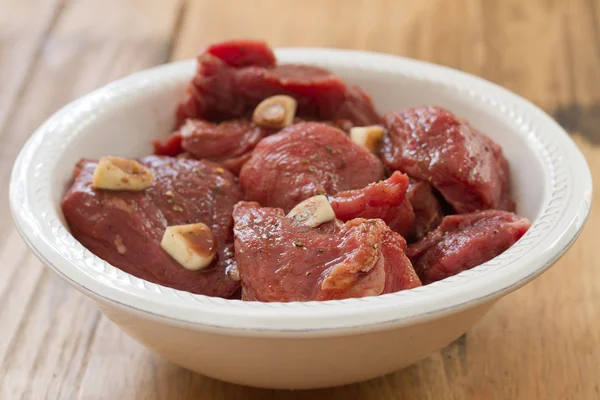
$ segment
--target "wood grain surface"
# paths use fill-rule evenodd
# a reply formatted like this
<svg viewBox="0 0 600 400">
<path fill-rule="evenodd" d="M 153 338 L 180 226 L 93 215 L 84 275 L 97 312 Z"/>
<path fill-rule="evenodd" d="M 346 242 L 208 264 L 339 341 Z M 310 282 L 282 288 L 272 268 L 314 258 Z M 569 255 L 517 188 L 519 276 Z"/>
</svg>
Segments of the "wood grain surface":
<svg viewBox="0 0 600 400">
<path fill-rule="evenodd" d="M 600 187 L 600 1 L 591 0 L 225 0 L 0 0 L 0 180 L 7 183 L 11 167 L 20 148 L 37 126 L 60 106 L 116 78 L 171 60 L 189 58 L 210 41 L 242 37 L 263 38 L 275 46 L 321 46 L 372 50 L 417 58 L 454 67 L 498 83 L 536 103 L 568 129 L 589 161 L 596 187 Z M 402 371 L 357 385 L 313 391 L 278 391 L 253 389 L 216 381 L 179 368 L 132 341 L 98 311 L 93 302 L 58 279 L 36 259 L 19 238 L 11 222 L 6 195 L 0 198 L 0 369 L 0 399 L 466 399 L 599 399 L 600 395 L 600 260 L 597 250 L 596 225 L 600 225 L 599 206 L 594 204 L 588 225 L 574 247 L 545 275 L 501 300 L 490 313 L 456 343 Z"/>
</svg>

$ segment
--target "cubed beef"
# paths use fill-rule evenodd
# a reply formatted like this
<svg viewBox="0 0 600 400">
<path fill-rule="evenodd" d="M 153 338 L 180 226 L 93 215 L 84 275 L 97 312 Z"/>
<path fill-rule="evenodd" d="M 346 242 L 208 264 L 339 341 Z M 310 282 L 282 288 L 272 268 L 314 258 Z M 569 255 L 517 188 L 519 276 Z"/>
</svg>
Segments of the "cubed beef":
<svg viewBox="0 0 600 400">
<path fill-rule="evenodd" d="M 242 166 L 250 157 L 251 152 L 262 138 L 276 131 L 272 129 L 262 128 L 245 119 L 238 119 L 215 124 L 201 120 L 189 120 L 181 127 L 180 132 L 182 139 L 182 149 L 197 159 L 204 159 L 216 162 L 237 175 Z"/>
<path fill-rule="evenodd" d="M 402 111 L 392 112 L 385 115 L 384 122 L 387 131 L 382 143 L 381 154 L 384 162 L 389 168 L 407 173 L 411 177 L 427 181 L 438 190 L 441 194 L 458 213 L 464 213 L 486 209 L 514 210 L 514 203 L 509 194 L 509 176 L 508 165 L 501 148 L 488 137 L 474 129 L 469 123 L 458 118 L 448 111 L 438 107 L 419 107 Z"/>
<path fill-rule="evenodd" d="M 252 151 L 261 139 L 279 131 L 279 129 L 264 128 L 252 123 L 249 119 L 237 119 L 216 123 L 195 119 L 188 119 L 180 128 L 165 139 L 158 139 L 153 141 L 156 155 L 178 156 L 183 152 L 187 152 L 186 158 L 204 159 L 216 162 L 237 176 L 242 166 L 250 157 Z M 353 125 L 347 120 L 323 121 L 328 124 L 348 132 Z M 296 118 L 293 123 L 307 122 Z"/>
<path fill-rule="evenodd" d="M 345 119 L 356 125 L 368 125 L 380 122 L 380 117 L 376 112 L 369 97 L 359 87 L 346 85 L 342 80 L 327 70 L 318 67 L 302 65 L 286 65 L 276 66 L 272 52 L 265 43 L 249 41 L 232 41 L 211 46 L 198 56 L 198 65 L 196 73 L 188 87 L 185 99 L 179 104 L 177 112 L 178 126 L 190 118 L 199 118 L 214 122 L 223 120 L 248 117 L 259 103 L 266 98 L 275 95 L 284 94 L 294 97 L 298 103 L 297 115 L 312 120 L 332 120 Z"/>
<path fill-rule="evenodd" d="M 300 123 L 291 126 L 276 134 L 263 139 L 254 150 L 250 159 L 242 168 L 240 175 L 240 183 L 248 200 L 259 202 L 263 206 L 283 208 L 287 212 L 299 202 L 317 194 L 335 194 L 342 191 L 362 188 L 373 182 L 381 180 L 384 176 L 384 167 L 380 160 L 365 148 L 356 144 L 342 131 L 324 123 Z"/>
<path fill-rule="evenodd" d="M 344 224 L 339 221 L 329 222 L 317 228 L 308 228 L 285 216 L 282 209 L 260 207 L 258 203 L 240 202 L 235 206 L 234 215 L 235 249 L 238 269 L 242 284 L 242 299 L 262 301 L 302 301 L 338 299 L 379 295 L 420 286 L 420 282 L 404 252 L 406 245 L 402 237 L 388 228 L 381 220 L 354 219 Z"/>
<path fill-rule="evenodd" d="M 415 223 L 415 215 L 412 204 L 406 197 L 409 184 L 408 176 L 399 172 L 394 172 L 391 177 L 383 181 L 370 184 L 364 188 L 340 192 L 330 198 L 331 205 L 338 219 L 346 221 L 356 218 L 380 218 L 394 231 L 399 233 L 403 236 L 407 236 L 413 231 Z"/>
<path fill-rule="evenodd" d="M 234 266 L 233 249 L 232 213 L 234 204 L 242 199 L 242 193 L 233 175 L 211 162 L 165 157 L 149 156 L 141 159 L 140 163 L 152 171 L 155 177 L 152 188 L 136 192 L 93 189 L 91 183 L 97 162 L 83 159 L 76 168 L 74 182 L 62 200 L 62 209 L 72 233 L 76 239 L 93 253 L 120 269 L 139 278 L 170 287 L 195 293 L 228 298 L 239 288 L 239 282 L 229 279 L 225 268 Z M 162 249 L 160 242 L 167 226 L 188 224 L 201 222 L 210 227 L 218 243 L 217 255 L 210 266 L 200 271 L 192 271 L 182 267 Z"/>
<path fill-rule="evenodd" d="M 420 241 L 409 246 L 407 254 L 422 282 L 426 284 L 443 279 L 481 264 L 499 255 L 515 243 L 528 230 L 530 223 L 527 219 L 510 212 L 494 210 L 488 210 L 467 214 L 446 216 L 438 228 L 430 232 Z"/>
</svg>

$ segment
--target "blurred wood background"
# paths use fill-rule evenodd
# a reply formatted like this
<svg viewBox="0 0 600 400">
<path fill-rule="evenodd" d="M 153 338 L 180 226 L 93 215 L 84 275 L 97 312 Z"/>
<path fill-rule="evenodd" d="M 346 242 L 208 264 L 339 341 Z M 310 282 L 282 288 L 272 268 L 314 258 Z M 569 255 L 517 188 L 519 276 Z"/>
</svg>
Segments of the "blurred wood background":
<svg viewBox="0 0 600 400">
<path fill-rule="evenodd" d="M 599 188 L 600 158 L 600 1 L 594 0 L 219 0 L 0 0 L 0 180 L 7 184 L 12 164 L 19 150 L 35 128 L 62 105 L 106 83 L 136 71 L 173 60 L 192 57 L 206 43 L 229 38 L 264 38 L 273 46 L 320 46 L 363 49 L 391 53 L 448 65 L 483 77 L 506 87 L 538 104 L 568 129 L 588 159 Z M 446 399 L 600 399 L 600 258 L 597 254 L 596 223 L 600 223 L 599 207 L 596 201 L 588 225 L 577 243 L 555 267 L 532 283 L 501 300 L 493 310 L 459 341 L 405 370 L 360 384 L 323 390 L 290 392 L 254 389 L 228 384 L 193 374 L 153 354 L 123 334 L 97 310 L 93 302 L 58 279 L 29 252 L 12 225 L 6 194 L 0 198 L 0 323 L 0 399 Z"/>
</svg>

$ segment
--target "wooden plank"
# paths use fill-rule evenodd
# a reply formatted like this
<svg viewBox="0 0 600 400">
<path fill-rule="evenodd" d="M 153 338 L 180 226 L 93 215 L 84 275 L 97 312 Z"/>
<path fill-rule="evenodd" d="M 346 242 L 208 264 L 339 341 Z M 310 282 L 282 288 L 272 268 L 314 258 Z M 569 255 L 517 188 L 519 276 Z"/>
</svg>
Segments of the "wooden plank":
<svg viewBox="0 0 600 400">
<path fill-rule="evenodd" d="M 17 99 L 12 99 L 11 111 L 1 132 L 3 143 L 1 150 L 0 178 L 6 183 L 14 157 L 32 131 L 49 115 L 63 104 L 119 77 L 167 61 L 171 51 L 171 40 L 183 5 L 181 1 L 147 0 L 128 1 L 112 0 L 80 0 L 65 4 L 43 38 L 43 45 L 37 53 Z M 50 270 L 42 270 L 41 265 L 18 239 L 13 227 L 2 230 L 3 237 L 0 255 L 3 267 L 0 271 L 0 297 L 2 304 L 0 311 L 0 362 L 0 398 L 12 399 L 65 398 L 76 396 L 84 379 L 89 358 L 89 348 L 94 342 L 100 314 L 93 302 L 56 278 Z M 22 9 L 24 20 L 38 18 L 34 2 L 25 2 L 31 7 Z M 3 221 L 8 219 L 7 200 L 2 196 L 0 208 Z M 16 64 L 10 64 L 9 72 L 22 68 L 23 59 L 18 59 Z M 29 26 L 25 24 L 21 28 L 22 37 L 27 38 Z M 2 79 L 12 79 L 2 70 Z"/>
<path fill-rule="evenodd" d="M 0 98 L 0 132 L 6 121 L 13 108 L 16 99 L 26 83 L 33 61 L 40 50 L 43 38 L 54 22 L 60 8 L 60 0 L 0 0 L 0 10 L 4 10 L 0 14 L 0 90 L 2 94 Z"/>
</svg>

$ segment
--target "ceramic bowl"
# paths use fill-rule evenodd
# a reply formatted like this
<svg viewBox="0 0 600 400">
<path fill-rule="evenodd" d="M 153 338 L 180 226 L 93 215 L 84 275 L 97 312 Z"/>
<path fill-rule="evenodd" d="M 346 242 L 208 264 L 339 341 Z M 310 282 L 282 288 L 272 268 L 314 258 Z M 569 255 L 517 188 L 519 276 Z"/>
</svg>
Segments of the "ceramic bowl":
<svg viewBox="0 0 600 400">
<path fill-rule="evenodd" d="M 503 147 L 511 167 L 513 194 L 518 204 L 518 212 L 532 220 L 532 227 L 515 245 L 491 261 L 447 279 L 423 287 L 377 297 L 320 302 L 272 303 L 245 302 L 196 295 L 153 284 L 123 272 L 87 251 L 67 230 L 59 205 L 75 164 L 81 157 L 96 158 L 107 154 L 134 157 L 151 153 L 150 139 L 166 136 L 174 122 L 174 109 L 195 69 L 195 60 L 174 63 L 137 73 L 102 88 L 62 108 L 34 133 L 17 158 L 11 179 L 10 202 L 17 229 L 37 256 L 74 287 L 97 301 L 106 315 L 137 341 L 179 365 L 214 378 L 250 386 L 274 388 L 317 388 L 361 381 L 401 369 L 454 341 L 480 319 L 501 297 L 534 279 L 557 261 L 576 239 L 589 213 L 593 184 L 585 159 L 564 130 L 540 109 L 513 93 L 474 76 L 440 66 L 394 56 L 358 51 L 304 48 L 277 49 L 279 62 L 314 64 L 330 69 L 346 80 L 360 85 L 373 99 L 380 112 L 421 105 L 440 105 L 465 118 Z"/>
</svg>

